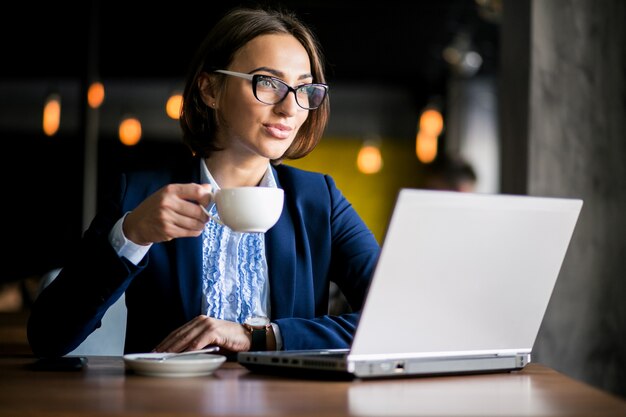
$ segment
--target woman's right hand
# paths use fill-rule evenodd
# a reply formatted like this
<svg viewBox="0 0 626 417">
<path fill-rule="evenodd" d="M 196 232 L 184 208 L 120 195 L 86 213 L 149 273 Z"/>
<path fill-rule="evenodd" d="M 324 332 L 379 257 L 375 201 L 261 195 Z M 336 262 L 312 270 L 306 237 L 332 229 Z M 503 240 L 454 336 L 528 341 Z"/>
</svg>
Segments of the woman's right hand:
<svg viewBox="0 0 626 417">
<path fill-rule="evenodd" d="M 168 184 L 147 198 L 131 212 L 126 216 L 123 226 L 123 231 L 126 238 L 139 245 L 146 245 L 170 240 L 181 237 L 196 237 L 200 235 L 208 218 L 200 205 L 207 207 L 211 201 L 211 186 L 207 184 Z"/>
</svg>

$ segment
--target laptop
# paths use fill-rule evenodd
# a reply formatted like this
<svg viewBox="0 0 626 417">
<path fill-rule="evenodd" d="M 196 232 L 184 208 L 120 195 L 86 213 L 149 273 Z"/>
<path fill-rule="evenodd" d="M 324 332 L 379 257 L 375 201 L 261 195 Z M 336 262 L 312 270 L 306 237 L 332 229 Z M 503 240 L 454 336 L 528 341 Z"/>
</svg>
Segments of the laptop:
<svg viewBox="0 0 626 417">
<path fill-rule="evenodd" d="M 579 199 L 407 189 L 399 191 L 350 350 L 328 350 L 240 352 L 237 357 L 239 362 L 251 371 L 304 377 L 361 378 L 503 372 L 521 369 L 531 361 L 531 352 L 573 233 L 583 202 Z"/>
</svg>

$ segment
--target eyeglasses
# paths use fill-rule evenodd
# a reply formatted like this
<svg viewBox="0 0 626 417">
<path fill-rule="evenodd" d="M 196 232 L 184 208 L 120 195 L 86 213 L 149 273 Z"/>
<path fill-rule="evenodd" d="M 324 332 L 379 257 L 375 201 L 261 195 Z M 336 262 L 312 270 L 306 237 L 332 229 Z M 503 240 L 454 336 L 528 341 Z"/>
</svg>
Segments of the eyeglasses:
<svg viewBox="0 0 626 417">
<path fill-rule="evenodd" d="M 216 70 L 215 72 L 250 80 L 252 83 L 253 94 L 258 101 L 265 104 L 271 105 L 279 103 L 286 98 L 289 92 L 293 92 L 297 103 L 302 108 L 308 110 L 312 110 L 317 108 L 321 105 L 327 94 L 328 86 L 324 84 L 316 83 L 309 83 L 300 85 L 294 88 L 290 86 L 280 79 L 275 77 L 257 74 L 249 74 L 224 70 Z"/>
</svg>

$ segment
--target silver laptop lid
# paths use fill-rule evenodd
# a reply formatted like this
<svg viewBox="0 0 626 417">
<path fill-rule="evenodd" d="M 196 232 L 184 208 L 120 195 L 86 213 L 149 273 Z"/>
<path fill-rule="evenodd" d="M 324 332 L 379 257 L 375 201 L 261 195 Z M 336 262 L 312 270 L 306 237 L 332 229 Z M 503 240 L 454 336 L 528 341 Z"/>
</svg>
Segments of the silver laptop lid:
<svg viewBox="0 0 626 417">
<path fill-rule="evenodd" d="M 409 189 L 402 189 L 399 194 L 352 346 L 350 359 L 380 359 L 394 357 L 430 357 L 473 354 L 480 355 L 526 353 L 531 351 L 569 244 L 582 204 L 582 200 L 523 196 L 477 194 Z"/>
</svg>

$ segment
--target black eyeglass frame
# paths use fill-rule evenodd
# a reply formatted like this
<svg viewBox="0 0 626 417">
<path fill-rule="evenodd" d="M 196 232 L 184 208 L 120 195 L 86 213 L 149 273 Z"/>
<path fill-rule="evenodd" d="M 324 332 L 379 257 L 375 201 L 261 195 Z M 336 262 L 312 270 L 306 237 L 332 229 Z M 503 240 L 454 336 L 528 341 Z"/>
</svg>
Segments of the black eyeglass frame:
<svg viewBox="0 0 626 417">
<path fill-rule="evenodd" d="M 322 105 L 328 94 L 328 85 L 321 83 L 307 83 L 292 87 L 279 78 L 267 75 L 259 74 L 250 74 L 237 72 L 226 70 L 214 70 L 214 72 L 249 80 L 251 81 L 254 97 L 260 102 L 267 105 L 273 105 L 282 102 L 290 92 L 293 92 L 297 105 L 301 108 L 307 110 L 314 110 L 318 108 Z M 267 79 L 284 85 L 287 89 L 283 97 L 276 102 L 270 103 L 262 100 L 258 97 L 256 89 L 258 81 L 263 79 Z M 320 104 L 314 107 L 307 107 L 299 104 L 297 90 L 308 86 L 313 86 L 322 88 L 324 92 L 324 95 L 320 101 Z"/>
</svg>

